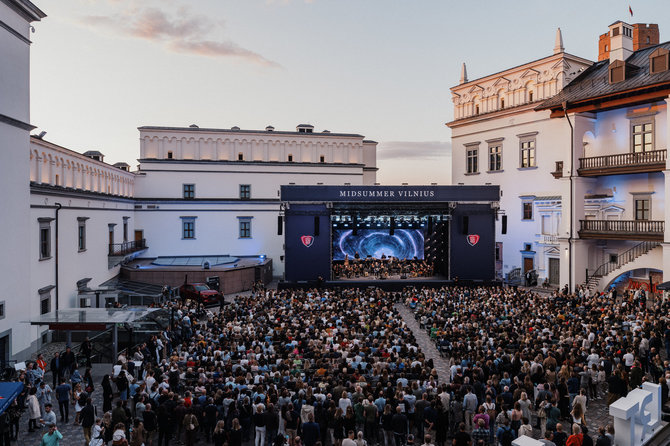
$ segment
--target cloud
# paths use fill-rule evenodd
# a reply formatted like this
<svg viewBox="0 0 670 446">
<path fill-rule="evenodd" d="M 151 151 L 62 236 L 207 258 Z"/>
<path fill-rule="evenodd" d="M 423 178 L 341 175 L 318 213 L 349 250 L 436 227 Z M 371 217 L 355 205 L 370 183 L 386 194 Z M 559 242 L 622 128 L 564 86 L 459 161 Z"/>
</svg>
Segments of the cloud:
<svg viewBox="0 0 670 446">
<path fill-rule="evenodd" d="M 429 141 L 420 142 L 414 141 L 390 141 L 380 143 L 377 152 L 377 160 L 421 159 L 430 160 L 446 160 L 451 154 L 451 142 Z"/>
<path fill-rule="evenodd" d="M 104 16 L 100 15 L 89 15 L 81 17 L 79 21 L 87 26 L 108 28 L 114 32 L 159 43 L 172 51 L 214 57 L 237 57 L 266 66 L 279 67 L 280 65 L 251 50 L 246 49 L 231 41 L 218 41 L 208 38 L 210 31 L 223 28 L 223 23 L 214 21 L 204 15 L 193 15 L 189 13 L 187 8 L 182 7 L 172 16 L 157 8 L 150 7 L 138 8 L 133 7 L 116 14 Z"/>
</svg>

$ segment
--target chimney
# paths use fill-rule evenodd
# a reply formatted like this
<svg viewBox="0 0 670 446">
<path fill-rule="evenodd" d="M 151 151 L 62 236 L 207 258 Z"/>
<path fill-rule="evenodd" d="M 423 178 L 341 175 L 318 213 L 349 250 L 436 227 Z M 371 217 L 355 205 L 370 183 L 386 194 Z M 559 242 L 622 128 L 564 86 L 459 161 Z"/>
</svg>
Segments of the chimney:
<svg viewBox="0 0 670 446">
<path fill-rule="evenodd" d="M 633 52 L 633 27 L 625 22 L 618 21 L 609 26 L 609 38 L 610 42 L 609 53 L 609 61 L 612 63 L 617 60 L 625 61 Z"/>
<path fill-rule="evenodd" d="M 632 25 L 632 52 L 659 44 L 660 40 L 658 24 L 649 24 L 637 23 Z M 610 31 L 599 36 L 598 49 L 598 61 L 606 60 L 610 58 L 610 51 L 613 47 L 612 42 L 612 28 L 616 26 L 620 28 L 623 22 L 618 22 L 610 26 Z"/>
</svg>

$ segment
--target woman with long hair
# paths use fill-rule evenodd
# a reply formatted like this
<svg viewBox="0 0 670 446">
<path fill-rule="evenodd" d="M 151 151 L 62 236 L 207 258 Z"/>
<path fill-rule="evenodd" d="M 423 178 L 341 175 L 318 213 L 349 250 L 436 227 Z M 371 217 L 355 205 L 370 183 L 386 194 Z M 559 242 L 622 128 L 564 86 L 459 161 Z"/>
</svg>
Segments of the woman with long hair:
<svg viewBox="0 0 670 446">
<path fill-rule="evenodd" d="M 344 422 L 343 411 L 339 406 L 336 410 L 333 423 L 333 437 L 335 441 L 335 446 L 341 446 L 342 442 L 344 438 Z"/>
<path fill-rule="evenodd" d="M 80 414 L 83 407 L 84 402 L 81 397 L 83 392 L 82 389 L 81 382 L 75 385 L 72 393 L 74 401 L 75 407 L 75 415 L 74 424 L 80 424 Z"/>
<path fill-rule="evenodd" d="M 229 446 L 242 446 L 242 428 L 240 422 L 238 418 L 233 418 L 231 425 L 231 429 L 229 435 Z"/>
<path fill-rule="evenodd" d="M 102 380 L 103 398 L 103 412 L 108 412 L 112 410 L 113 390 L 111 385 L 110 374 L 105 374 Z"/>
<path fill-rule="evenodd" d="M 219 420 L 216 425 L 212 435 L 212 439 L 215 446 L 223 446 L 226 440 L 225 423 L 223 420 Z"/>
</svg>

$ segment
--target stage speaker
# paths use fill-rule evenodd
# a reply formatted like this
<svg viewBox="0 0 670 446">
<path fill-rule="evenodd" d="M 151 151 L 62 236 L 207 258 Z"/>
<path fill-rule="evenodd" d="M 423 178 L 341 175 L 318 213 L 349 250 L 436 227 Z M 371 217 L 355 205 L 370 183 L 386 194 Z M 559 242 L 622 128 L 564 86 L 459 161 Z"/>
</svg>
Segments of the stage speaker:
<svg viewBox="0 0 670 446">
<path fill-rule="evenodd" d="M 357 215 L 354 215 L 352 220 L 353 224 L 352 236 L 353 235 L 355 236 L 358 235 L 358 226 Z"/>
<path fill-rule="evenodd" d="M 315 216 L 314 219 L 314 236 L 319 236 L 320 232 L 320 218 L 319 216 Z"/>
<path fill-rule="evenodd" d="M 282 235 L 283 233 L 283 218 L 280 214 L 277 219 L 277 235 Z"/>
<path fill-rule="evenodd" d="M 501 225 L 502 225 L 501 232 L 502 234 L 506 234 L 507 232 L 507 216 L 505 215 L 503 215 Z"/>
<path fill-rule="evenodd" d="M 389 235 L 392 236 L 394 235 L 395 227 L 395 221 L 394 217 L 391 217 L 390 220 L 390 226 Z"/>
<path fill-rule="evenodd" d="M 462 233 L 465 235 L 469 234 L 469 216 L 463 216 L 462 219 Z"/>
<path fill-rule="evenodd" d="M 432 216 L 429 216 L 428 219 L 427 230 L 429 234 L 432 234 L 433 230 L 433 221 Z"/>
</svg>

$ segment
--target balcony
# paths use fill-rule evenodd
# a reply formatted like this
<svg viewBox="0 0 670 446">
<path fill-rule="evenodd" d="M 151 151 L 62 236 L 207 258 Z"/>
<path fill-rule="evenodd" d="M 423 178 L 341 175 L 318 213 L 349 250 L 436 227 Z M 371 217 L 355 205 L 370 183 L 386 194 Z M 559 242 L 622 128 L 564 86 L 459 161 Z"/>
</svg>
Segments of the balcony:
<svg viewBox="0 0 670 446">
<path fill-rule="evenodd" d="M 609 175 L 660 172 L 664 170 L 666 165 L 667 149 L 651 151 L 626 153 L 583 158 L 579 158 L 579 165 L 578 172 L 579 176 L 588 177 Z"/>
<path fill-rule="evenodd" d="M 558 236 L 558 235 L 545 234 L 541 234 L 538 243 L 542 245 L 555 245 L 559 243 Z"/>
<path fill-rule="evenodd" d="M 664 236 L 664 221 L 640 220 L 580 220 L 580 229 L 578 232 L 580 239 L 601 239 L 624 240 L 646 240 L 663 242 Z"/>
<path fill-rule="evenodd" d="M 127 261 L 135 257 L 139 253 L 148 249 L 145 238 L 138 240 L 120 243 L 109 244 L 108 261 L 108 269 L 110 269 L 125 261 Z"/>
<path fill-rule="evenodd" d="M 146 242 L 145 238 L 138 240 L 120 243 L 110 244 L 109 247 L 109 256 L 123 256 L 147 249 Z"/>
</svg>

